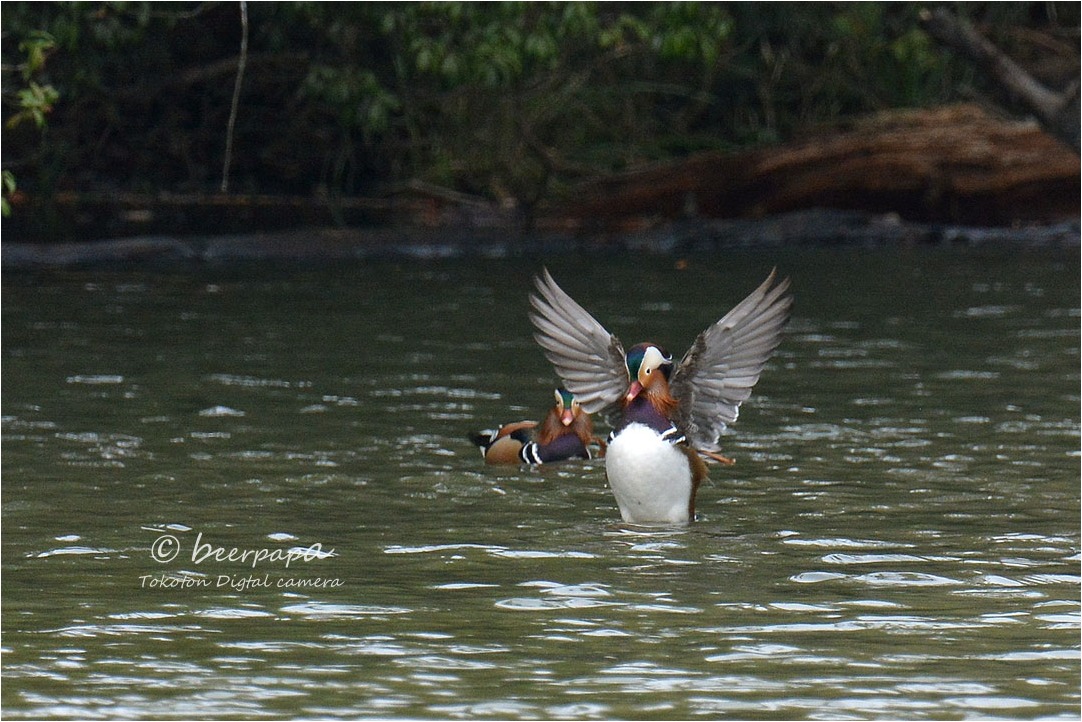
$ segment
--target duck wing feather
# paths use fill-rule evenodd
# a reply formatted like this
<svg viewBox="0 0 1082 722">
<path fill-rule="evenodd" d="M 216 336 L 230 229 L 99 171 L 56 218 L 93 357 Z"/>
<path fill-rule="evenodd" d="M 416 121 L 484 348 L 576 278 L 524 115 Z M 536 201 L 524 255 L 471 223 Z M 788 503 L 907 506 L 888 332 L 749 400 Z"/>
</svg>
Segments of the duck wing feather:
<svg viewBox="0 0 1082 722">
<path fill-rule="evenodd" d="M 583 308 L 558 286 L 547 269 L 543 269 L 535 279 L 536 292 L 530 295 L 530 319 L 536 329 L 534 337 L 555 369 L 567 389 L 573 393 L 585 411 L 594 414 L 618 403 L 628 387 L 629 382 L 624 349 L 618 338 L 609 332 Z"/>
<path fill-rule="evenodd" d="M 679 402 L 675 421 L 695 447 L 707 451 L 717 451 L 719 435 L 738 418 L 740 404 L 747 400 L 763 369 L 781 341 L 782 332 L 788 320 L 793 298 L 788 292 L 790 283 L 788 277 L 776 283 L 776 268 L 760 286 L 722 318 L 700 334 L 672 374 L 671 393 Z"/>
</svg>

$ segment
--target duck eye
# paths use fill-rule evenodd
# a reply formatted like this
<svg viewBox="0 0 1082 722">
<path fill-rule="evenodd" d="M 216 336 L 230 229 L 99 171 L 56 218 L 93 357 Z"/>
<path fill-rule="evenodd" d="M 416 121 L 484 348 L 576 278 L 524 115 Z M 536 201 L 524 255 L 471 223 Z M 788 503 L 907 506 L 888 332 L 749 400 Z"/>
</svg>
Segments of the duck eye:
<svg viewBox="0 0 1082 722">
<path fill-rule="evenodd" d="M 646 374 L 648 375 L 652 373 L 652 369 L 650 368 L 646 368 L 648 369 L 645 369 Z"/>
</svg>

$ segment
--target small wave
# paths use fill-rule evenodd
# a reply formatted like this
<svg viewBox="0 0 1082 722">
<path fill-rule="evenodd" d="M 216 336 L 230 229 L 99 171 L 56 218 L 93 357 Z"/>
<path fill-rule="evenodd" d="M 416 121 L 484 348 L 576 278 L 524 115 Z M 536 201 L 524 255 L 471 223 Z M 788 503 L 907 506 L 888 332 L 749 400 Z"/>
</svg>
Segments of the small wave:
<svg viewBox="0 0 1082 722">
<path fill-rule="evenodd" d="M 292 604 L 282 607 L 280 611 L 285 614 L 296 615 L 311 618 L 362 618 L 409 614 L 412 610 L 405 607 L 369 605 L 358 605 L 316 602 L 305 602 L 307 603 Z"/>
<path fill-rule="evenodd" d="M 107 555 L 115 554 L 116 550 L 111 549 L 80 546 L 70 546 L 41 552 L 30 555 L 34 558 L 45 558 L 57 556 Z"/>
<path fill-rule="evenodd" d="M 80 374 L 67 377 L 66 382 L 70 384 L 101 385 L 116 385 L 124 383 L 124 376 L 115 374 Z"/>
<path fill-rule="evenodd" d="M 291 381 L 278 379 L 220 373 L 208 375 L 207 380 L 227 386 L 250 388 L 267 388 L 304 389 L 313 387 L 312 381 Z"/>
<path fill-rule="evenodd" d="M 203 409 L 198 412 L 198 416 L 205 417 L 215 418 L 222 417 L 242 417 L 246 415 L 244 411 L 221 405 L 215 406 Z"/>
</svg>

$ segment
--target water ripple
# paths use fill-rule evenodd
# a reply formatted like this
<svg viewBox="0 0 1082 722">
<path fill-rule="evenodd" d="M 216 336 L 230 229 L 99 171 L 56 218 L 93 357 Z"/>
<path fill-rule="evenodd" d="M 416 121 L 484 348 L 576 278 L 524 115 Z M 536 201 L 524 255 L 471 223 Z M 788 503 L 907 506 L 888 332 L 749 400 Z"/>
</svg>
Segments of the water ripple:
<svg viewBox="0 0 1082 722">
<path fill-rule="evenodd" d="M 285 605 L 280 610 L 283 614 L 292 615 L 310 619 L 362 618 L 409 614 L 412 610 L 404 607 L 342 604 L 323 602 L 307 602 Z"/>
<path fill-rule="evenodd" d="M 700 521 L 674 530 L 623 525 L 598 462 L 537 468 L 487 469 L 465 435 L 497 421 L 536 417 L 551 398 L 552 375 L 523 323 L 521 263 L 354 267 L 248 278 L 213 271 L 122 278 L 80 271 L 4 284 L 4 718 L 219 718 L 796 719 L 1077 718 L 1079 669 L 1078 398 L 1077 251 L 1044 259 L 944 254 L 939 250 L 885 258 L 785 255 L 797 268 L 801 301 L 787 336 L 726 444 L 739 453 L 736 467 L 714 468 L 699 493 Z M 140 544 L 163 533 L 218 530 L 241 543 L 295 547 L 304 539 L 333 540 L 341 589 L 140 587 L 146 572 L 186 575 L 177 566 L 157 567 Z M 671 331 L 690 340 L 717 307 L 716 280 L 757 275 L 764 259 L 693 260 L 680 274 L 616 261 L 605 280 L 579 278 L 584 301 L 638 327 L 644 307 L 689 322 Z M 621 304 L 618 290 L 661 288 L 662 295 Z M 121 298 L 130 280 L 141 296 Z M 575 260 L 562 260 L 571 284 Z"/>
</svg>

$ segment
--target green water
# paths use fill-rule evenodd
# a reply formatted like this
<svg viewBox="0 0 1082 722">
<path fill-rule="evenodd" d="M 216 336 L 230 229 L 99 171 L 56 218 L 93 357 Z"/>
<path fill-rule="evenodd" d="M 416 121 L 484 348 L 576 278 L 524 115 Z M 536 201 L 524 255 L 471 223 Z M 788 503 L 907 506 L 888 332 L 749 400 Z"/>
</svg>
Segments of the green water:
<svg viewBox="0 0 1082 722">
<path fill-rule="evenodd" d="M 792 279 L 797 302 L 786 339 L 724 445 L 738 464 L 713 470 L 698 499 L 699 522 L 683 528 L 645 528 L 623 525 L 597 460 L 535 469 L 487 469 L 465 439 L 467 432 L 543 413 L 555 382 L 526 323 L 526 287 L 539 262 L 519 260 L 353 265 L 317 269 L 215 268 L 147 272 L 71 271 L 5 277 L 3 287 L 3 716 L 17 718 L 282 718 L 286 717 L 807 719 L 1077 718 L 1079 711 L 1079 259 L 1077 250 L 1020 253 L 924 249 L 905 252 L 810 251 L 692 257 L 684 270 L 662 257 L 555 259 L 548 265 L 565 288 L 629 345 L 649 338 L 677 352 L 759 283 L 774 263 Z"/>
</svg>

